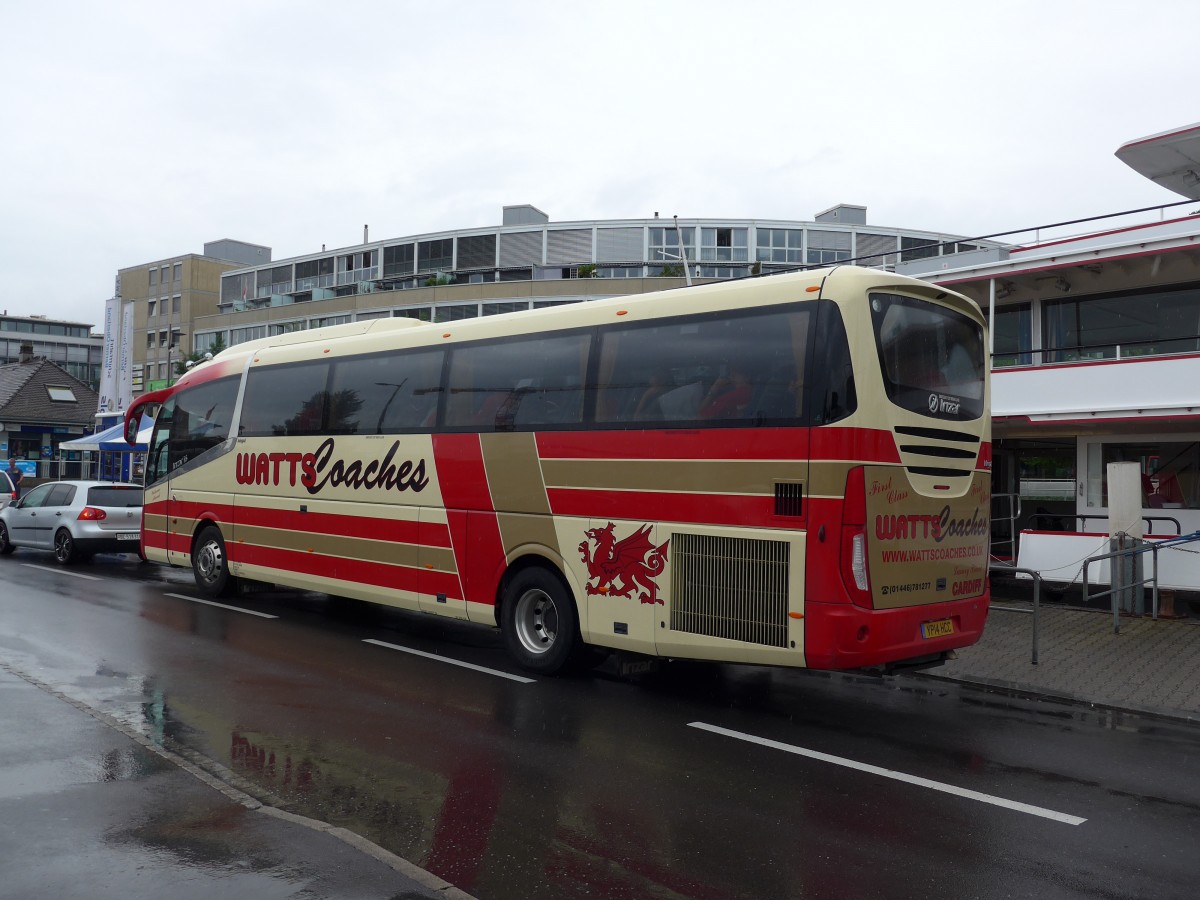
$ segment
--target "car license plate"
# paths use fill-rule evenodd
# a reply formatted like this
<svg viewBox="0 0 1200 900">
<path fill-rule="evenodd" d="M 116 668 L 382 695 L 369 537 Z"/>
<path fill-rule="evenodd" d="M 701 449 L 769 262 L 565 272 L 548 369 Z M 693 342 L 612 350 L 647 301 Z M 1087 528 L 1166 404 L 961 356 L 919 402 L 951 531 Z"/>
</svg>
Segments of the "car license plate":
<svg viewBox="0 0 1200 900">
<path fill-rule="evenodd" d="M 925 639 L 948 636 L 954 633 L 953 620 L 948 618 L 926 622 L 922 624 L 922 632 Z"/>
<path fill-rule="evenodd" d="M 138 540 L 140 536 L 138 532 L 122 532 L 117 534 L 117 540 L 122 541 L 131 541 Z"/>
</svg>

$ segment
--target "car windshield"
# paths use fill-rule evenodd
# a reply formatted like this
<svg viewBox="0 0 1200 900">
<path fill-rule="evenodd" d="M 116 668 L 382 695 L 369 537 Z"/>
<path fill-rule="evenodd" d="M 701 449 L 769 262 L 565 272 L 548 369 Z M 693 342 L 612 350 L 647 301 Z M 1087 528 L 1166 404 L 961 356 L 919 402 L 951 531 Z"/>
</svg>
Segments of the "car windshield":
<svg viewBox="0 0 1200 900">
<path fill-rule="evenodd" d="M 141 488 L 134 486 L 125 487 L 121 486 L 91 487 L 88 492 L 88 505 L 100 507 L 141 507 L 143 502 L 143 493 Z"/>
</svg>

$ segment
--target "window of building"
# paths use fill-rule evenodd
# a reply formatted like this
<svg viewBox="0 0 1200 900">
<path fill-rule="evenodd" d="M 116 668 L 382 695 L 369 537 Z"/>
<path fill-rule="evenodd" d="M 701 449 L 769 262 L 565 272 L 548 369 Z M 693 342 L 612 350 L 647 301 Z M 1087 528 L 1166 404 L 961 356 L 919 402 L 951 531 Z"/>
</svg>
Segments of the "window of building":
<svg viewBox="0 0 1200 900">
<path fill-rule="evenodd" d="M 432 321 L 432 307 L 424 306 L 426 307 L 413 307 L 395 310 L 392 314 L 396 317 L 410 318 L 428 322 Z"/>
<path fill-rule="evenodd" d="M 992 329 L 993 351 L 992 364 L 994 368 L 1028 365 L 1032 363 L 1032 318 L 1031 305 L 1027 303 L 997 308 L 995 325 Z"/>
<path fill-rule="evenodd" d="M 337 269 L 336 278 L 336 285 L 355 285 L 361 282 L 368 282 L 377 279 L 378 249 L 370 250 L 341 255 L 336 258 Z"/>
<path fill-rule="evenodd" d="M 1043 302 L 1043 342 L 1047 351 L 1045 362 L 1064 362 L 1081 360 L 1193 352 L 1200 350 L 1200 287 L 1191 286 L 1175 290 L 1115 294 Z"/>
<path fill-rule="evenodd" d="M 748 261 L 747 243 L 748 237 L 748 228 L 711 228 L 707 227 L 701 229 L 700 259 L 704 261 Z"/>
<path fill-rule="evenodd" d="M 297 321 L 274 323 L 269 326 L 269 334 L 273 336 L 306 330 L 308 324 L 303 320 Z"/>
<path fill-rule="evenodd" d="M 696 277 L 725 279 L 745 277 L 749 275 L 749 268 L 745 266 L 724 266 L 702 265 L 696 267 L 695 271 Z"/>
<path fill-rule="evenodd" d="M 939 243 L 935 238 L 921 237 L 909 237 L 901 236 L 901 252 L 900 257 L 902 261 L 911 261 L 939 256 Z"/>
<path fill-rule="evenodd" d="M 383 277 L 411 275 L 415 270 L 415 245 L 410 243 L 385 247 L 383 251 Z"/>
<path fill-rule="evenodd" d="M 174 282 L 180 282 L 182 279 L 182 262 L 173 263 L 173 269 L 172 276 Z"/>
<path fill-rule="evenodd" d="M 479 315 L 478 304 L 463 304 L 461 305 L 446 305 L 436 307 L 434 311 L 434 322 L 446 322 L 474 318 Z"/>
<path fill-rule="evenodd" d="M 830 265 L 849 259 L 851 255 L 851 236 L 850 232 L 815 230 L 809 229 L 808 234 L 808 241 L 807 264 L 814 265 Z"/>
<path fill-rule="evenodd" d="M 260 339 L 267 336 L 265 326 L 261 325 L 230 329 L 229 346 L 232 346 L 252 340 Z"/>
<path fill-rule="evenodd" d="M 255 296 L 256 286 L 256 272 L 249 272 L 236 275 L 222 276 L 221 281 L 221 303 L 227 303 L 244 302 Z"/>
<path fill-rule="evenodd" d="M 198 333 L 193 336 L 193 348 L 195 352 L 202 354 L 210 351 L 212 347 L 216 345 L 219 339 L 222 344 L 229 345 L 224 331 L 213 331 L 215 332 Z"/>
<path fill-rule="evenodd" d="M 175 295 L 171 301 L 171 313 L 178 316 L 181 312 L 181 295 Z"/>
<path fill-rule="evenodd" d="M 349 314 L 335 315 L 309 319 L 309 328 L 318 328 L 349 323 L 352 320 Z"/>
<path fill-rule="evenodd" d="M 149 271 L 149 285 L 152 287 L 157 285 L 158 271 L 156 268 L 151 268 Z"/>
<path fill-rule="evenodd" d="M 529 301 L 512 301 L 510 302 L 495 302 L 482 304 L 482 312 L 483 316 L 487 316 L 520 311 L 524 311 L 529 309 Z"/>
<path fill-rule="evenodd" d="M 1086 459 L 1087 507 L 1105 509 L 1108 505 L 1108 464 L 1115 462 L 1134 462 L 1139 466 L 1143 506 L 1147 510 L 1200 509 L 1200 444 L 1194 441 L 1146 438 L 1135 439 L 1088 440 L 1083 443 Z"/>
<path fill-rule="evenodd" d="M 292 265 L 283 265 L 257 271 L 257 287 L 254 296 L 260 298 L 269 297 L 275 294 L 283 294 L 292 291 Z"/>
<path fill-rule="evenodd" d="M 149 331 L 147 335 L 146 345 L 147 349 L 153 348 L 155 344 L 155 335 L 154 331 Z"/>
<path fill-rule="evenodd" d="M 47 385 L 46 388 L 50 400 L 56 402 L 77 402 L 77 398 L 73 392 L 69 387 L 53 386 Z"/>
<path fill-rule="evenodd" d="M 153 319 L 156 314 L 156 300 L 149 300 L 147 307 L 147 311 L 148 319 Z"/>
<path fill-rule="evenodd" d="M 453 269 L 453 255 L 454 241 L 450 238 L 418 242 L 417 247 L 417 272 L 421 273 L 448 270 Z"/>
<path fill-rule="evenodd" d="M 680 253 L 680 237 L 682 237 L 684 256 L 689 259 L 696 259 L 695 238 L 695 227 L 685 226 L 678 228 L 653 226 L 648 229 L 648 258 L 652 261 L 679 261 Z"/>
<path fill-rule="evenodd" d="M 761 262 L 788 264 L 803 264 L 802 248 L 803 244 L 803 231 L 799 229 L 774 229 L 761 227 L 756 230 L 756 259 Z"/>
</svg>

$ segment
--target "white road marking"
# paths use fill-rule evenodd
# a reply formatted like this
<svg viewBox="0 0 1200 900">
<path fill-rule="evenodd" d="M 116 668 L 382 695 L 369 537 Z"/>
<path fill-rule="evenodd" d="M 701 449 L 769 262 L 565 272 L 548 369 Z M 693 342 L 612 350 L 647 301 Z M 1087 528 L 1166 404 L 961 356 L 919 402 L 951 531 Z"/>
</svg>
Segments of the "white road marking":
<svg viewBox="0 0 1200 900">
<path fill-rule="evenodd" d="M 165 596 L 171 597 L 220 608 L 269 619 L 276 619 L 278 616 L 215 602 L 174 593 L 165 593 Z"/>
<path fill-rule="evenodd" d="M 1079 825 L 1087 821 L 1087 819 L 942 783 L 892 770 L 780 742 L 775 741 L 701 722 L 691 722 L 688 726 L 806 757 L 935 790 L 1072 825 Z"/>
<path fill-rule="evenodd" d="M 400 651 L 432 660 L 458 666 L 491 675 L 526 684 L 537 683 L 535 679 L 515 675 L 462 661 L 374 639 L 364 639 L 364 642 Z"/>
<path fill-rule="evenodd" d="M 61 567 L 52 567 L 26 563 L 22 563 L 23 566 L 40 570 L 88 580 L 104 580 L 100 577 L 71 571 Z"/>
</svg>

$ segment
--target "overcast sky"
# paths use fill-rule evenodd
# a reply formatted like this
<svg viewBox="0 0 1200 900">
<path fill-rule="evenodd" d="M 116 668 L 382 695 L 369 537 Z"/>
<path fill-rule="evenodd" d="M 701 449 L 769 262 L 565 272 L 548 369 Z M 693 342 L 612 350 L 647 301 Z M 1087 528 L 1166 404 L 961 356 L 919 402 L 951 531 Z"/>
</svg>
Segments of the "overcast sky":
<svg viewBox="0 0 1200 900">
<path fill-rule="evenodd" d="M 118 268 L 201 251 L 205 242 L 227 237 L 270 246 L 275 260 L 360 243 L 366 223 L 372 240 L 454 228 L 498 225 L 503 205 L 532 203 L 557 221 L 672 215 L 805 220 L 840 201 L 866 206 L 869 224 L 980 235 L 1181 200 L 1132 171 L 1112 155 L 1123 142 L 1200 121 L 1190 97 L 1197 70 L 1193 1 L 964 3 L 657 0 L 636 2 L 354 2 L 96 2 L 8 3 L 0 5 L 0 97 L 4 120 L 0 142 L 0 310 L 99 323 Z"/>
</svg>

